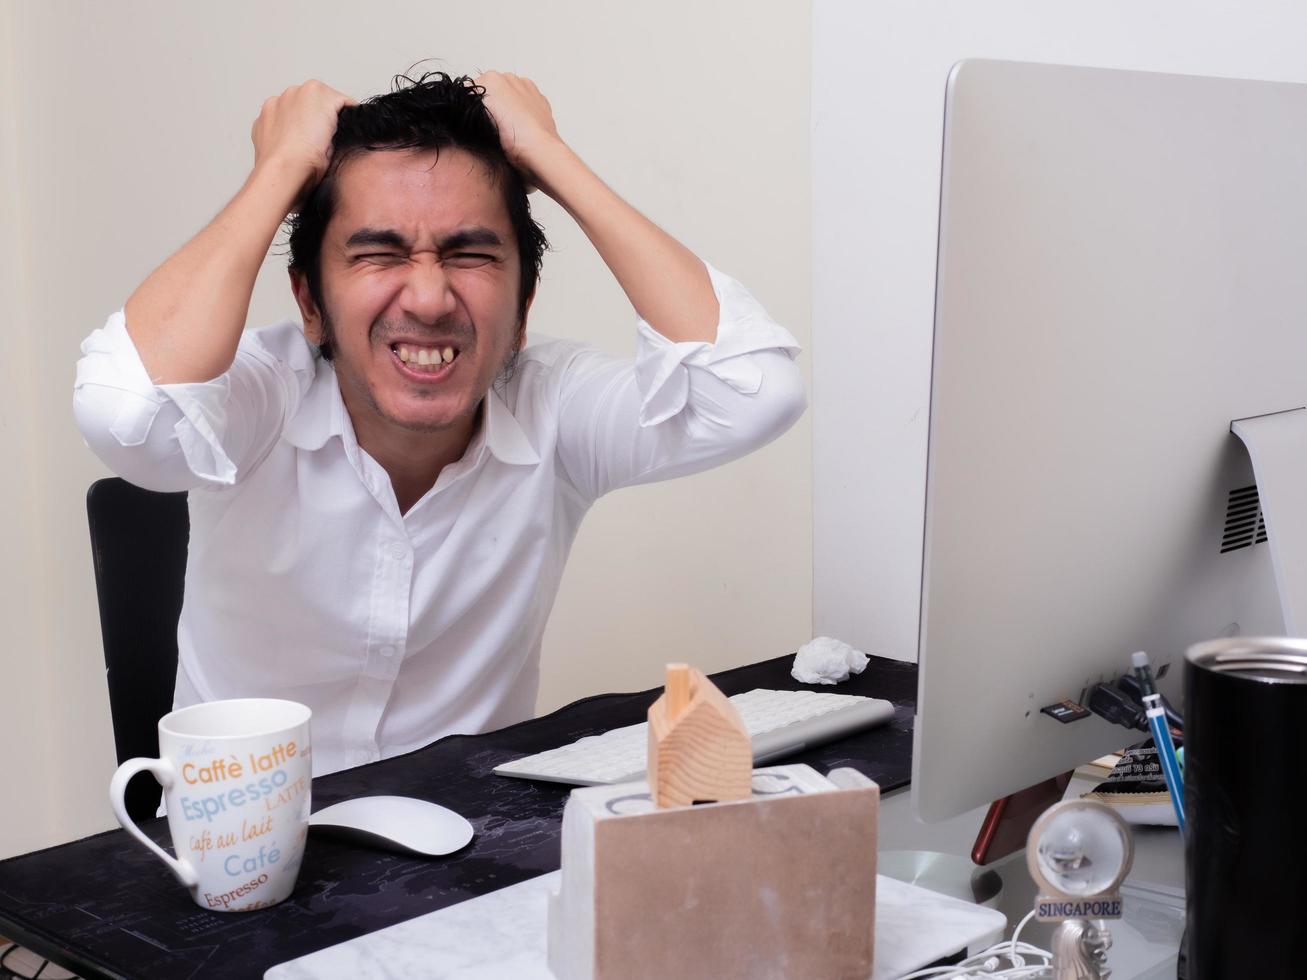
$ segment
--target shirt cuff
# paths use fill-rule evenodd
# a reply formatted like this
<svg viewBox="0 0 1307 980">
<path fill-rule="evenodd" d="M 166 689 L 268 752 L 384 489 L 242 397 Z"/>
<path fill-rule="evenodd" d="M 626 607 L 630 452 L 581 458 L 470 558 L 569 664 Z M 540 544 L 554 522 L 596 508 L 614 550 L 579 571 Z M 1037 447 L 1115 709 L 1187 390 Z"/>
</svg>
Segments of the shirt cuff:
<svg viewBox="0 0 1307 980">
<path fill-rule="evenodd" d="M 227 414 L 225 407 L 230 393 L 230 380 L 224 376 L 209 382 L 162 385 L 158 387 L 177 407 L 183 416 L 173 428 L 189 470 L 203 480 L 225 486 L 235 485 L 237 468 L 222 446 Z"/>
<path fill-rule="evenodd" d="M 119 393 L 113 420 L 107 423 L 110 434 L 124 447 L 140 446 L 147 437 L 164 398 L 157 390 L 148 375 L 125 329 L 125 314 L 120 310 L 109 317 L 104 327 L 93 332 L 80 346 L 82 357 L 77 363 L 74 389 L 89 385 L 112 389 Z"/>
<path fill-rule="evenodd" d="M 222 426 L 230 387 L 227 377 L 204 383 L 154 385 L 125 326 L 125 312 L 120 310 L 111 315 L 103 328 L 94 332 L 81 345 L 82 358 L 78 363 L 75 387 L 95 385 L 119 391 L 117 411 L 108 431 L 124 447 L 140 446 L 145 442 L 162 407 L 170 400 L 183 416 L 174 424 L 173 430 L 189 469 L 200 479 L 224 485 L 235 483 L 236 467 L 222 447 L 221 433 L 214 426 Z"/>
<path fill-rule="evenodd" d="M 720 310 L 715 342 L 674 342 L 664 337 L 642 318 L 637 323 L 636 379 L 642 398 L 639 421 L 643 427 L 656 425 L 680 413 L 689 401 L 691 369 L 706 370 L 742 394 L 755 395 L 762 386 L 763 371 L 747 354 L 763 350 L 784 349 L 793 359 L 802 349 L 790 333 L 771 319 L 761 305 L 740 283 L 705 263 Z"/>
</svg>

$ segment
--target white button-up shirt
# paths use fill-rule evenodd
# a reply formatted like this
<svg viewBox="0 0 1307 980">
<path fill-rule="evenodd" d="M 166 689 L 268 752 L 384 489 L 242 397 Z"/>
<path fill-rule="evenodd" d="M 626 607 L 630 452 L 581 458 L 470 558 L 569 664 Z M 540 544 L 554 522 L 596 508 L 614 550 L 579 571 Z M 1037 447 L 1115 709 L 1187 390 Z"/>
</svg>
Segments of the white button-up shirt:
<svg viewBox="0 0 1307 980">
<path fill-rule="evenodd" d="M 738 283 L 710 268 L 721 310 L 716 343 L 672 343 L 640 320 L 635 361 L 617 359 L 575 342 L 528 343 L 509 382 L 487 393 L 479 427 L 462 459 L 443 468 L 433 488 L 401 515 L 387 473 L 359 446 L 333 370 L 292 321 L 244 333 L 232 368 L 210 382 L 155 386 L 150 380 L 118 312 L 82 344 L 74 396 L 76 419 L 89 446 L 115 473 L 149 490 L 188 490 L 191 531 L 179 641 L 176 707 L 211 699 L 260 696 L 296 699 L 313 711 L 314 773 L 320 774 L 410 751 L 447 734 L 485 731 L 531 717 L 538 690 L 540 642 L 575 532 L 591 503 L 611 489 L 695 472 L 743 455 L 778 436 L 803 413 L 805 398 L 794 341 Z"/>
</svg>

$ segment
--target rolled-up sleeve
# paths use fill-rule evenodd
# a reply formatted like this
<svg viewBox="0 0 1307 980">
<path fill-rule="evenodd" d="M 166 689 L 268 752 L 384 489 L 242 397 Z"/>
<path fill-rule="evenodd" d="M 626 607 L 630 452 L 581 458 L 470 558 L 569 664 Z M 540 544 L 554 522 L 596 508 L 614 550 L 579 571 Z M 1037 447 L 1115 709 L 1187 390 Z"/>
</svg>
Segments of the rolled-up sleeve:
<svg viewBox="0 0 1307 980">
<path fill-rule="evenodd" d="M 634 361 L 612 357 L 590 348 L 580 349 L 565 363 L 560 404 L 559 453 L 567 476 L 582 493 L 592 499 L 619 487 L 667 479 L 706 469 L 752 452 L 781 435 L 805 412 L 807 401 L 801 372 L 794 360 L 801 349 L 792 334 L 774 321 L 755 298 L 738 282 L 708 265 L 708 271 L 720 310 L 715 342 L 672 342 L 643 320 L 637 322 L 637 349 Z"/>
<path fill-rule="evenodd" d="M 78 426 L 90 449 L 116 474 L 145 489 L 172 491 L 234 485 L 255 468 L 273 446 L 314 376 L 314 355 L 298 326 L 289 321 L 243 335 L 232 367 L 221 376 L 206 382 L 154 385 L 126 329 L 125 313 L 120 310 L 82 343 L 74 390 L 74 412 Z"/>
</svg>

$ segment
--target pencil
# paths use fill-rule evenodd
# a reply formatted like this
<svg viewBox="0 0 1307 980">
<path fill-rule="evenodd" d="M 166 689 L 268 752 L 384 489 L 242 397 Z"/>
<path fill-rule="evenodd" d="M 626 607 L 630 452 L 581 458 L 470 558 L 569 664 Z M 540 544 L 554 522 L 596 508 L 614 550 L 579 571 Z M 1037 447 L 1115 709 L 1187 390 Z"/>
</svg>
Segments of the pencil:
<svg viewBox="0 0 1307 980">
<path fill-rule="evenodd" d="M 1182 777 L 1162 702 L 1153 680 L 1147 654 L 1141 651 L 1131 655 L 1135 675 L 1139 683 L 1149 725 L 1157 749 L 1158 757 L 1169 792 L 1181 834 L 1185 833 L 1184 793 Z"/>
</svg>

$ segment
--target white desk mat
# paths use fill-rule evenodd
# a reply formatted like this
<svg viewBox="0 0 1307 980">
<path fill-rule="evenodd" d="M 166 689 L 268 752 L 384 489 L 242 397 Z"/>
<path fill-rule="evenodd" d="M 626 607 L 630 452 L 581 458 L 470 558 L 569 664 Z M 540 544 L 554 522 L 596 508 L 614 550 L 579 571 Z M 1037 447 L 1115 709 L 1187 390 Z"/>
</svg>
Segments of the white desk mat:
<svg viewBox="0 0 1307 980">
<path fill-rule="evenodd" d="M 266 972 L 263 980 L 382 980 L 399 976 L 421 980 L 555 980 L 546 960 L 546 894 L 558 890 L 560 872 L 553 872 L 436 911 L 275 966 Z M 1006 916 L 995 910 L 967 903 L 883 876 L 877 876 L 875 967 L 871 980 L 892 980 L 964 949 L 975 953 L 1000 939 L 1007 923 Z"/>
</svg>

